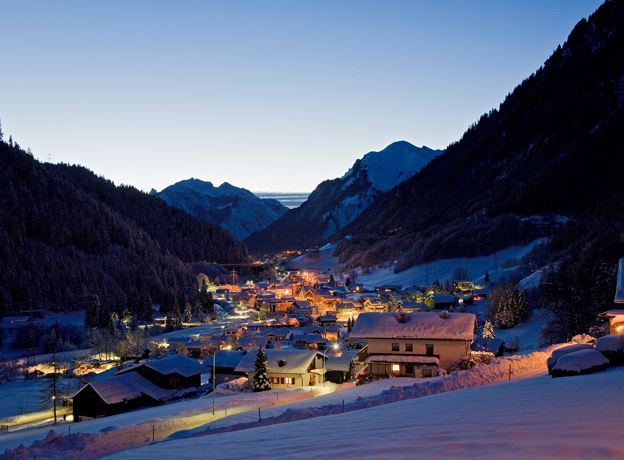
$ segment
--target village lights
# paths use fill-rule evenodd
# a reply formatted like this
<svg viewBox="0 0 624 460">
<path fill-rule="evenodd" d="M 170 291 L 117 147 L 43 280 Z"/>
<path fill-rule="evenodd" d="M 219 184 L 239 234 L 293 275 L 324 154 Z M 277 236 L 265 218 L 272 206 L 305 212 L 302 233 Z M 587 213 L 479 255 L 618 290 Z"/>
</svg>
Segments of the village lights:
<svg viewBox="0 0 624 460">
<path fill-rule="evenodd" d="M 332 345 L 333 350 L 337 350 L 336 351 L 340 350 L 340 344 L 337 342 Z"/>
</svg>

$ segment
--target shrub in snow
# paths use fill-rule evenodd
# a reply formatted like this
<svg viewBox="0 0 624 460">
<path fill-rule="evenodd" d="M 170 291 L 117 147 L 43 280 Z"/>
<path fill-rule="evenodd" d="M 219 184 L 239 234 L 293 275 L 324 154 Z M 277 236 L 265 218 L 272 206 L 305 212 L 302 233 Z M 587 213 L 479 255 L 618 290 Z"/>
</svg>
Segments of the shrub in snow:
<svg viewBox="0 0 624 460">
<path fill-rule="evenodd" d="M 547 360 L 547 366 L 550 374 L 552 369 L 558 360 L 558 359 L 567 354 L 586 349 L 593 349 L 592 345 L 578 343 L 573 345 L 563 347 L 555 350 L 552 354 Z"/>
<path fill-rule="evenodd" d="M 454 363 L 449 367 L 448 372 L 463 371 L 471 369 L 478 366 L 490 364 L 494 358 L 494 354 L 485 352 L 486 353 L 471 353 L 470 356 L 462 358 Z"/>
<path fill-rule="evenodd" d="M 570 376 L 583 374 L 587 374 L 604 370 L 609 367 L 609 360 L 600 352 L 594 349 L 585 349 L 563 355 L 558 359 L 551 372 L 552 377 Z"/>
<path fill-rule="evenodd" d="M 596 338 L 588 334 L 578 334 L 574 336 L 573 336 L 571 340 L 573 342 L 580 344 L 588 344 L 595 345 L 596 343 Z"/>
<path fill-rule="evenodd" d="M 596 349 L 603 353 L 609 360 L 611 365 L 624 364 L 624 334 L 615 334 L 611 335 L 607 335 L 599 338 L 596 344 Z"/>
</svg>

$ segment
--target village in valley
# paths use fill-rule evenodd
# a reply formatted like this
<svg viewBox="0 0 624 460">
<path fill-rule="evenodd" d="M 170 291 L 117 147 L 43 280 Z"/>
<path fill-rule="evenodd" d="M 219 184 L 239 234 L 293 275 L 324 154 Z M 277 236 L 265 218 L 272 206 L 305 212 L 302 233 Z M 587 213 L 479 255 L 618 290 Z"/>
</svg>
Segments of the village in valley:
<svg viewBox="0 0 624 460">
<path fill-rule="evenodd" d="M 195 275 L 198 305 L 188 304 L 163 312 L 153 304 L 150 320 L 139 320 L 126 311 L 125 316 L 110 315 L 109 331 L 87 328 L 92 348 L 62 351 L 60 341 L 45 355 L 30 354 L 4 362 L 0 391 L 12 392 L 16 384 L 30 393 L 31 404 L 4 414 L 1 426 L 11 446 L 36 434 L 34 440 L 50 430 L 98 431 L 104 419 L 132 413 L 132 430 L 141 425 L 145 433 L 129 442 L 132 448 L 165 439 L 180 429 L 210 430 L 211 423 L 231 419 L 234 425 L 244 413 L 261 425 L 264 410 L 273 415 L 276 407 L 321 398 L 337 404 L 343 410 L 368 395 L 368 385 L 375 393 L 400 385 L 416 385 L 448 377 L 463 382 L 461 374 L 473 372 L 471 386 L 493 383 L 479 374 L 479 369 L 498 369 L 494 382 L 520 378 L 541 371 L 544 354 L 534 342 L 528 349 L 510 337 L 509 331 L 544 327 L 543 322 L 533 326 L 528 318 L 540 314 L 529 311 L 524 291 L 492 283 L 487 272 L 479 285 L 470 280 L 461 266 L 453 271 L 453 278 L 424 287 L 395 285 L 368 286 L 358 283 L 356 273 L 310 266 L 317 256 L 299 252 L 280 255 L 278 265 L 266 262 L 226 267 L 199 263 Z M 547 367 L 553 376 L 582 374 L 602 370 L 620 361 L 624 310 L 607 310 L 596 320 L 605 326 L 599 341 L 588 335 L 573 336 L 571 345 L 552 348 Z M 5 349 L 46 318 L 5 317 L 2 324 Z M 623 303 L 624 266 L 621 262 L 616 301 Z M 60 316 L 52 328 L 63 330 Z M 306 268 L 295 268 L 301 260 Z M 119 448 L 103 449 L 111 454 Z"/>
<path fill-rule="evenodd" d="M 0 460 L 311 459 L 623 459 L 622 429 L 624 366 L 624 128 L 624 0 L 473 1 L 313 2 L 67 2 L 0 0 L 3 57 L 11 64 L 0 75 L 0 327 Z"/>
</svg>

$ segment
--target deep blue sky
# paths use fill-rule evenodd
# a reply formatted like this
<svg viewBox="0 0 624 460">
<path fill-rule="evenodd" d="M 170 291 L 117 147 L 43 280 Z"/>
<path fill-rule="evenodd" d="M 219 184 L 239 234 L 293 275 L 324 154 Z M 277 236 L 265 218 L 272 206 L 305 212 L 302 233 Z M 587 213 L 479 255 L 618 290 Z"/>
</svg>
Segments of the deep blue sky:
<svg viewBox="0 0 624 460">
<path fill-rule="evenodd" d="M 193 176 L 218 183 L 225 181 L 257 191 L 310 191 L 322 180 L 342 175 L 359 156 L 400 139 L 441 149 L 458 138 L 482 113 L 498 105 L 510 90 L 541 65 L 579 19 L 588 15 L 601 3 L 593 0 L 347 1 L 100 1 L 0 0 L 0 115 L 5 133 L 11 133 L 22 146 L 30 146 L 38 158 L 82 164 L 106 177 L 147 190 Z"/>
</svg>

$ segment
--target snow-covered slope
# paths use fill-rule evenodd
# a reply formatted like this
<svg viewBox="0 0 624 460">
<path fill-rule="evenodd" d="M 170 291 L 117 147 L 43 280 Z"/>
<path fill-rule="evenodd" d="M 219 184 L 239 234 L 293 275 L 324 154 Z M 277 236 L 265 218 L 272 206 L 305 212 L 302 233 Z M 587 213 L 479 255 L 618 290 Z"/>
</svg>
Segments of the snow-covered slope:
<svg viewBox="0 0 624 460">
<path fill-rule="evenodd" d="M 155 457 L 190 459 L 207 452 L 214 458 L 315 458 L 328 456 L 346 458 L 495 458 L 499 459 L 548 458 L 623 458 L 624 447 L 621 440 L 620 421 L 624 403 L 620 395 L 624 368 L 615 368 L 599 374 L 556 379 L 542 375 L 510 382 L 404 400 L 367 409 L 249 429 L 166 442 L 117 455 L 113 458 L 151 459 Z"/>
<path fill-rule="evenodd" d="M 330 237 L 360 216 L 371 204 L 375 198 L 413 176 L 442 151 L 424 147 L 417 147 L 405 141 L 398 141 L 378 152 L 370 152 L 358 159 L 345 175 L 336 179 L 325 181 L 318 186 L 301 206 L 291 210 L 267 228 L 250 236 L 246 242 L 251 249 L 260 252 L 266 252 L 285 249 L 297 249 L 309 247 L 326 242 Z"/>
<path fill-rule="evenodd" d="M 544 243 L 547 239 L 539 238 L 524 246 L 513 246 L 489 255 L 469 258 L 457 258 L 436 260 L 427 264 L 420 264 L 398 273 L 394 273 L 394 267 L 390 266 L 371 271 L 358 277 L 357 281 L 369 289 L 386 284 L 400 284 L 405 288 L 415 286 L 426 286 L 437 280 L 443 282 L 451 280 L 455 269 L 462 268 L 468 271 L 470 279 L 481 282 L 487 270 L 493 283 L 505 279 L 514 274 L 517 269 L 511 262 L 526 255 L 538 245 Z"/>
<path fill-rule="evenodd" d="M 275 199 L 261 199 L 248 190 L 236 187 L 226 182 L 215 188 L 212 183 L 192 178 L 172 185 L 159 192 L 152 191 L 152 193 L 160 197 L 171 206 L 179 208 L 200 219 L 218 225 L 227 230 L 239 240 L 246 238 L 249 234 L 262 229 L 273 222 L 287 211 L 287 208 Z"/>
</svg>

